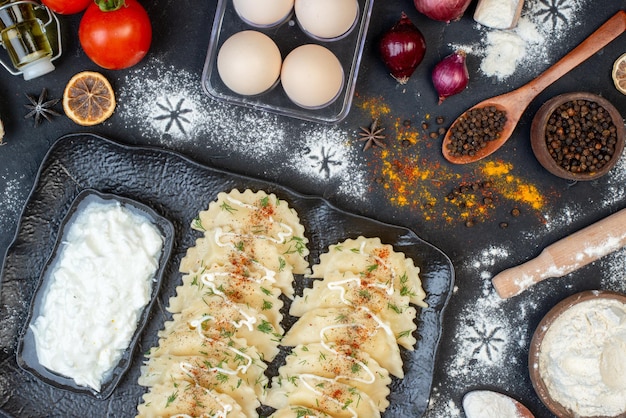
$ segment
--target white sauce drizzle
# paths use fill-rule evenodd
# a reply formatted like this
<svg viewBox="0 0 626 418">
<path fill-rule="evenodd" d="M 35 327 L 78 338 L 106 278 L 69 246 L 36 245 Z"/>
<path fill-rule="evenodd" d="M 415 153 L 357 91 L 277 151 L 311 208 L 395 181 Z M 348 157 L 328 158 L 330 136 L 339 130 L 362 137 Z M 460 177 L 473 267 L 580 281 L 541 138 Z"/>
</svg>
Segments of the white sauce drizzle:
<svg viewBox="0 0 626 418">
<path fill-rule="evenodd" d="M 391 268 L 390 264 L 380 257 L 372 254 L 367 253 L 365 250 L 366 243 L 365 241 L 360 244 L 359 253 L 362 255 L 369 256 L 373 257 L 377 264 L 382 266 L 386 269 L 390 271 L 391 280 L 387 282 L 390 285 L 382 287 L 386 289 L 386 292 L 391 296 L 394 292 L 395 288 L 395 284 L 397 276 L 395 270 Z"/>
<path fill-rule="evenodd" d="M 192 328 L 196 328 L 200 336 L 208 341 L 216 342 L 222 345 L 228 350 L 243 358 L 248 362 L 244 365 L 238 365 L 234 371 L 229 369 L 220 369 L 222 372 L 233 375 L 240 371 L 246 373 L 248 369 L 252 366 L 253 362 L 252 358 L 243 352 L 233 347 L 222 341 L 207 337 L 204 333 L 202 329 L 202 323 L 208 320 L 212 320 L 216 319 L 208 315 L 204 315 L 201 319 L 197 320 L 193 320 L 188 323 Z"/>
<path fill-rule="evenodd" d="M 213 391 L 206 388 L 199 386 L 196 382 L 196 387 L 200 388 L 207 394 L 215 400 L 216 404 L 218 404 L 222 409 L 221 411 L 217 411 L 215 414 L 211 415 L 203 413 L 200 417 L 215 418 L 227 418 L 228 414 L 233 410 L 233 406 L 229 404 L 223 403 L 219 398 Z M 194 418 L 187 414 L 175 414 L 169 418 Z"/>
<path fill-rule="evenodd" d="M 215 277 L 213 273 L 204 273 L 201 277 L 201 281 L 210 288 L 216 294 L 222 297 L 224 301 L 224 303 L 228 305 L 238 312 L 244 318 L 240 321 L 233 320 L 229 321 L 232 324 L 238 329 L 245 325 L 249 331 L 253 331 L 253 324 L 257 323 L 257 318 L 250 315 L 241 308 L 239 304 L 235 303 L 223 292 L 217 287 L 214 281 L 213 281 Z M 216 319 L 207 315 L 211 321 Z"/>
<path fill-rule="evenodd" d="M 278 238 L 269 237 L 264 235 L 248 234 L 227 233 L 223 233 L 224 236 L 242 237 L 246 238 L 251 237 L 268 240 L 277 244 L 281 244 L 285 243 L 287 238 L 293 235 L 293 229 L 288 225 L 284 223 L 275 221 L 273 217 L 269 215 L 268 219 L 271 224 L 276 224 L 286 232 L 277 232 Z M 253 205 L 247 204 L 229 196 L 226 199 L 230 202 L 243 208 L 245 208 L 251 211 L 258 211 L 261 209 Z M 218 240 L 218 245 L 220 244 Z"/>
<path fill-rule="evenodd" d="M 352 414 L 352 418 L 358 418 L 358 414 L 352 407 L 348 406 L 336 399 L 328 395 L 317 389 L 317 385 L 313 385 L 308 382 L 307 379 L 327 382 L 336 383 L 335 379 L 326 378 L 322 377 L 316 375 L 303 373 L 299 376 L 299 380 L 303 383 L 306 388 L 317 395 L 329 400 L 339 406 L 343 410 L 347 410 Z"/>
<path fill-rule="evenodd" d="M 248 276 L 231 272 L 217 271 L 208 272 L 204 273 L 201 279 L 204 283 L 204 277 L 206 277 L 206 280 L 213 283 L 217 277 L 229 277 L 231 278 L 245 280 L 261 284 L 266 281 L 272 284 L 276 282 L 275 277 L 275 272 L 266 268 L 265 274 L 259 278 L 255 278 L 251 276 Z"/>
<path fill-rule="evenodd" d="M 233 235 L 234 236 L 244 236 L 242 235 L 225 233 L 220 227 L 215 228 L 215 232 L 214 236 L 216 244 L 221 247 L 229 247 L 236 251 L 240 251 L 235 244 L 231 241 L 226 242 L 222 242 L 220 238 L 223 236 Z M 276 272 L 266 267 L 257 261 L 251 259 L 251 262 L 259 269 L 264 271 L 264 276 L 262 277 L 267 277 L 271 282 L 276 283 L 275 275 L 276 277 Z"/>
</svg>

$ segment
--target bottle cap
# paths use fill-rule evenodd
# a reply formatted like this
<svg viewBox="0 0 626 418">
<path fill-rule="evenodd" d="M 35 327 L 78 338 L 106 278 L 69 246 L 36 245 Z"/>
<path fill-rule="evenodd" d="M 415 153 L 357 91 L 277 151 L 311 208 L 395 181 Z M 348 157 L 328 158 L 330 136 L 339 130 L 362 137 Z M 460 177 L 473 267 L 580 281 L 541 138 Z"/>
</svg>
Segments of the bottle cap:
<svg viewBox="0 0 626 418">
<path fill-rule="evenodd" d="M 22 73 L 25 80 L 30 80 L 48 73 L 54 70 L 55 68 L 51 61 L 50 57 L 44 57 L 26 65 L 21 68 Z"/>
</svg>

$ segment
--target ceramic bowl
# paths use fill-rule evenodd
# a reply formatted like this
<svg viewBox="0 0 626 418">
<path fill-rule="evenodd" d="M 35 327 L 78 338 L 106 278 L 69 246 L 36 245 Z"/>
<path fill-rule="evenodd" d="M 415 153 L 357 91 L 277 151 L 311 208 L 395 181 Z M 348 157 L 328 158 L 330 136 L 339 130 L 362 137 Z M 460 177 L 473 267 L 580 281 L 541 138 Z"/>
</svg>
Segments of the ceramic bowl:
<svg viewBox="0 0 626 418">
<path fill-rule="evenodd" d="M 573 307 L 581 303 L 601 298 L 604 299 L 612 299 L 620 302 L 626 304 L 626 295 L 617 292 L 592 290 L 575 294 L 563 300 L 554 306 L 543 318 L 538 325 L 532 338 L 529 353 L 529 371 L 532 384 L 538 396 L 545 406 L 557 416 L 561 418 L 571 418 L 580 417 L 576 413 L 565 407 L 551 396 L 539 366 L 540 356 L 545 335 L 557 319 L 564 313 Z M 600 417 L 603 418 L 609 418 L 624 417 L 623 413 L 614 417 Z M 599 417 L 587 417 L 590 418 L 601 418 Z"/>
<path fill-rule="evenodd" d="M 541 165 L 551 173 L 559 177 L 570 180 L 592 180 L 600 177 L 606 174 L 618 161 L 624 147 L 626 132 L 624 125 L 624 121 L 619 111 L 607 100 L 595 94 L 584 92 L 574 92 L 560 95 L 553 98 L 548 101 L 539 109 L 534 118 L 531 127 L 531 143 L 534 154 Z M 557 108 L 563 104 L 576 100 L 585 100 L 596 103 L 608 111 L 617 130 L 617 141 L 612 157 L 606 164 L 596 171 L 587 171 L 582 173 L 578 173 L 568 170 L 560 165 L 558 163 L 550 153 L 545 136 L 547 124 L 550 118 Z"/>
<path fill-rule="evenodd" d="M 151 208 L 139 202 L 123 197 L 90 189 L 86 189 L 81 192 L 72 203 L 67 214 L 61 222 L 57 239 L 53 251 L 41 273 L 36 291 L 31 303 L 28 317 L 18 340 L 17 362 L 20 367 L 42 381 L 53 387 L 81 394 L 90 394 L 99 399 L 105 399 L 109 397 L 124 375 L 132 365 L 132 359 L 134 352 L 161 288 L 164 272 L 172 250 L 175 233 L 174 225 Z M 127 348 L 116 365 L 106 373 L 100 392 L 88 387 L 76 384 L 72 378 L 63 376 L 48 369 L 40 363 L 37 354 L 35 337 L 31 327 L 40 313 L 49 283 L 53 280 L 54 270 L 70 228 L 79 213 L 92 202 L 98 204 L 119 204 L 150 222 L 157 228 L 163 239 L 163 244 L 158 261 L 158 268 L 153 278 L 150 299 L 139 316 L 137 326 Z"/>
</svg>

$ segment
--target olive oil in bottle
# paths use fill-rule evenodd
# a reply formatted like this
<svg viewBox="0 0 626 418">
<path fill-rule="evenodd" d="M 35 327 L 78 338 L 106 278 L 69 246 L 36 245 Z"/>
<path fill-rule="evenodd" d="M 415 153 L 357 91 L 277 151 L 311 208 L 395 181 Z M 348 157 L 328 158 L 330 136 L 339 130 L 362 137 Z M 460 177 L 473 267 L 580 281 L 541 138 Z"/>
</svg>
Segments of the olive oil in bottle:
<svg viewBox="0 0 626 418">
<path fill-rule="evenodd" d="M 23 72 L 24 76 L 27 80 L 52 71 L 54 67 L 51 62 L 52 48 L 40 21 L 35 15 L 33 8 L 36 3 L 29 1 L 0 0 L 0 40 L 3 46 L 7 51 L 13 65 L 17 69 Z"/>
</svg>

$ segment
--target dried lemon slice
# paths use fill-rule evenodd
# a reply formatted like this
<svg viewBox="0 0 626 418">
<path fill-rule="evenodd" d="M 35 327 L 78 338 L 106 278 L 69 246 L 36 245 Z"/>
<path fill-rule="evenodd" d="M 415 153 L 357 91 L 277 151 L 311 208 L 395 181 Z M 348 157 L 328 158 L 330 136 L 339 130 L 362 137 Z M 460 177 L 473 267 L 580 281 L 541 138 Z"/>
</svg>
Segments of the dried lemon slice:
<svg viewBox="0 0 626 418">
<path fill-rule="evenodd" d="M 612 76 L 615 86 L 621 93 L 626 94 L 626 53 L 618 58 L 615 62 L 613 67 Z"/>
<path fill-rule="evenodd" d="M 84 71 L 73 76 L 65 87 L 63 98 L 63 107 L 66 114 L 69 118 L 79 125 L 88 126 L 95 125 L 103 122 L 111 116 L 115 108 L 116 103 L 114 93 L 110 83 L 102 74 L 96 72 Z"/>
</svg>

